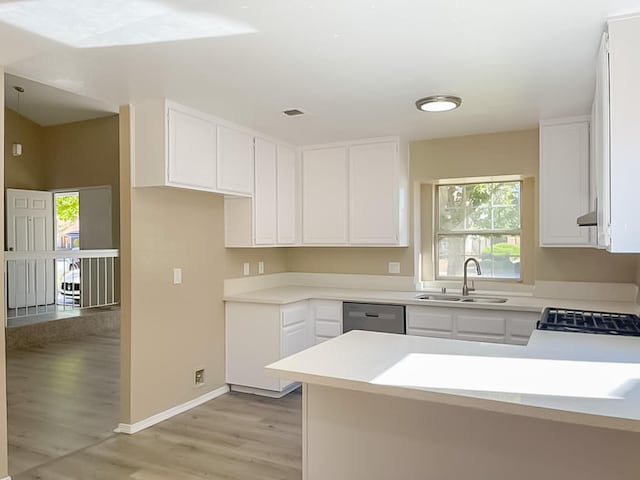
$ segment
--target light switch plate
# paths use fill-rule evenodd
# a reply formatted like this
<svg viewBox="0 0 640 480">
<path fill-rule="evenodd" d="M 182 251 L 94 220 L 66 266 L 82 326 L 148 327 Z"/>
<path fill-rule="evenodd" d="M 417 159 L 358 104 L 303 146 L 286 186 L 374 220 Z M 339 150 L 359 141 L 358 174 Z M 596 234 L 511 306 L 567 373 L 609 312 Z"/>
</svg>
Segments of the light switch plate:
<svg viewBox="0 0 640 480">
<path fill-rule="evenodd" d="M 263 261 L 259 261 L 258 264 L 258 274 L 264 274 L 265 269 L 264 268 L 264 263 Z"/>
<path fill-rule="evenodd" d="M 173 285 L 177 285 L 182 283 L 182 269 L 180 268 L 174 268 L 173 271 Z"/>
<path fill-rule="evenodd" d="M 398 262 L 389 262 L 388 265 L 388 273 L 397 274 L 401 273 L 400 272 L 400 263 Z"/>
<path fill-rule="evenodd" d="M 243 275 L 247 276 L 250 275 L 250 264 L 249 262 L 245 262 L 243 265 Z"/>
</svg>

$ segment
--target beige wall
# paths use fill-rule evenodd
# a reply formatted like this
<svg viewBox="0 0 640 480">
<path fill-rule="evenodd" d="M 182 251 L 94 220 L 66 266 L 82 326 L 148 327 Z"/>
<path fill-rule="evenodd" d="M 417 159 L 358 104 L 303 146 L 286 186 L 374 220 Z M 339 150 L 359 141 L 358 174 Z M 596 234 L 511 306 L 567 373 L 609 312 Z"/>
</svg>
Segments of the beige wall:
<svg viewBox="0 0 640 480">
<path fill-rule="evenodd" d="M 120 203 L 119 194 L 119 156 L 118 115 L 44 128 L 43 144 L 44 148 L 44 189 L 48 190 L 107 185 L 112 186 L 112 201 L 113 223 L 112 234 L 114 247 L 118 248 L 120 235 L 119 228 Z"/>
<path fill-rule="evenodd" d="M 374 248 L 358 247 L 343 248 L 337 247 L 291 247 L 287 251 L 288 270 L 295 272 L 338 273 L 379 275 L 388 273 L 388 262 L 399 262 L 401 266 L 400 275 L 413 275 L 413 249 L 405 247 L 379 247 Z"/>
<path fill-rule="evenodd" d="M 287 249 L 283 248 L 230 248 L 225 250 L 224 255 L 225 265 L 224 278 L 235 278 L 243 276 L 243 264 L 246 262 L 250 263 L 250 275 L 254 276 L 258 274 L 258 262 L 263 261 L 265 268 L 265 274 L 281 273 L 287 271 Z"/>
<path fill-rule="evenodd" d="M 5 344 L 5 330 L 0 328 L 0 478 L 8 477 L 7 434 L 7 419 L 6 396 L 6 367 Z M 4 251 L 4 194 L 0 198 L 0 217 L 2 220 L 0 223 L 0 251 Z M 4 164 L 5 162 L 4 135 L 0 135 L 0 161 L 3 165 L 0 169 L 0 175 L 2 175 L 2 181 L 4 181 Z M 4 94 L 0 98 L 0 132 L 4 131 L 5 127 L 5 121 Z M 4 92 L 4 70 L 0 66 L 0 92 Z M 0 311 L 5 312 L 4 295 L 0 295 Z M 0 280 L 0 287 L 4 292 L 4 274 Z"/>
<path fill-rule="evenodd" d="M 12 110 L 5 108 L 5 129 L 4 138 L 5 142 L 4 149 L 5 163 L 4 167 L 5 179 L 5 188 L 40 190 L 44 189 L 45 179 L 43 150 L 44 130 L 41 126 L 18 114 Z M 23 154 L 19 157 L 12 157 L 12 143 L 21 143 L 23 147 Z"/>
<path fill-rule="evenodd" d="M 222 299 L 224 275 L 223 218 L 223 201 L 221 196 L 192 191 L 154 188 L 134 189 L 131 193 L 131 247 L 130 396 L 130 420 L 135 422 L 199 396 L 224 384 L 224 312 Z M 193 380 L 195 369 L 206 368 L 207 385 L 203 388 L 195 388 Z M 183 284 L 172 285 L 172 270 L 175 266 L 183 269 Z"/>
</svg>

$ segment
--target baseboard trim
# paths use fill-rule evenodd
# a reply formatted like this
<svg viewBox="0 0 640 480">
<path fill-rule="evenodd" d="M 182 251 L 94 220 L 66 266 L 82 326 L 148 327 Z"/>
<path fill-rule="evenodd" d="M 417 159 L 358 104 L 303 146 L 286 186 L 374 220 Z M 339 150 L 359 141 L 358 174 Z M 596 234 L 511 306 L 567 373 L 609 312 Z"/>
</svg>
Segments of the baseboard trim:
<svg viewBox="0 0 640 480">
<path fill-rule="evenodd" d="M 129 424 L 120 423 L 114 431 L 118 433 L 130 434 L 131 435 L 193 408 L 209 401 L 229 392 L 229 386 L 225 385 L 189 401 L 171 408 L 135 423 Z"/>
<path fill-rule="evenodd" d="M 8 477 L 5 477 L 1 479 L 0 480 L 11 480 L 11 476 L 6 476 Z"/>
</svg>

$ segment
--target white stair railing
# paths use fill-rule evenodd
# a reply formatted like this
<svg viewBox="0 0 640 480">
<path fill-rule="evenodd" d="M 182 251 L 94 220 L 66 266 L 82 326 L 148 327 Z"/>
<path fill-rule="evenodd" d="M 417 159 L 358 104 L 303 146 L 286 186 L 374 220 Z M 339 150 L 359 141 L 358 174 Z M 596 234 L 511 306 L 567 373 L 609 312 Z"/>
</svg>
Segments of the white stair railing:
<svg viewBox="0 0 640 480">
<path fill-rule="evenodd" d="M 5 292 L 5 319 L 13 318 L 47 314 L 76 309 L 113 305 L 119 303 L 117 279 L 119 275 L 119 249 L 101 249 L 99 250 L 83 250 L 36 252 L 4 252 Z"/>
</svg>

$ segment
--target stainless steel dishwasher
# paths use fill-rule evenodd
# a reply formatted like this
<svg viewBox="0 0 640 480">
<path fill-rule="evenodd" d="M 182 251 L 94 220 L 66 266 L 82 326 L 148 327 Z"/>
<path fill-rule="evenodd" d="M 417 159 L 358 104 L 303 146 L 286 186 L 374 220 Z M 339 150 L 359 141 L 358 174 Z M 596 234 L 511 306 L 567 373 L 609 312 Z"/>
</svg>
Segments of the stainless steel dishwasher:
<svg viewBox="0 0 640 480">
<path fill-rule="evenodd" d="M 343 334 L 352 330 L 362 330 L 404 334 L 406 333 L 405 320 L 405 305 L 374 304 L 347 302 L 343 302 Z"/>
</svg>

